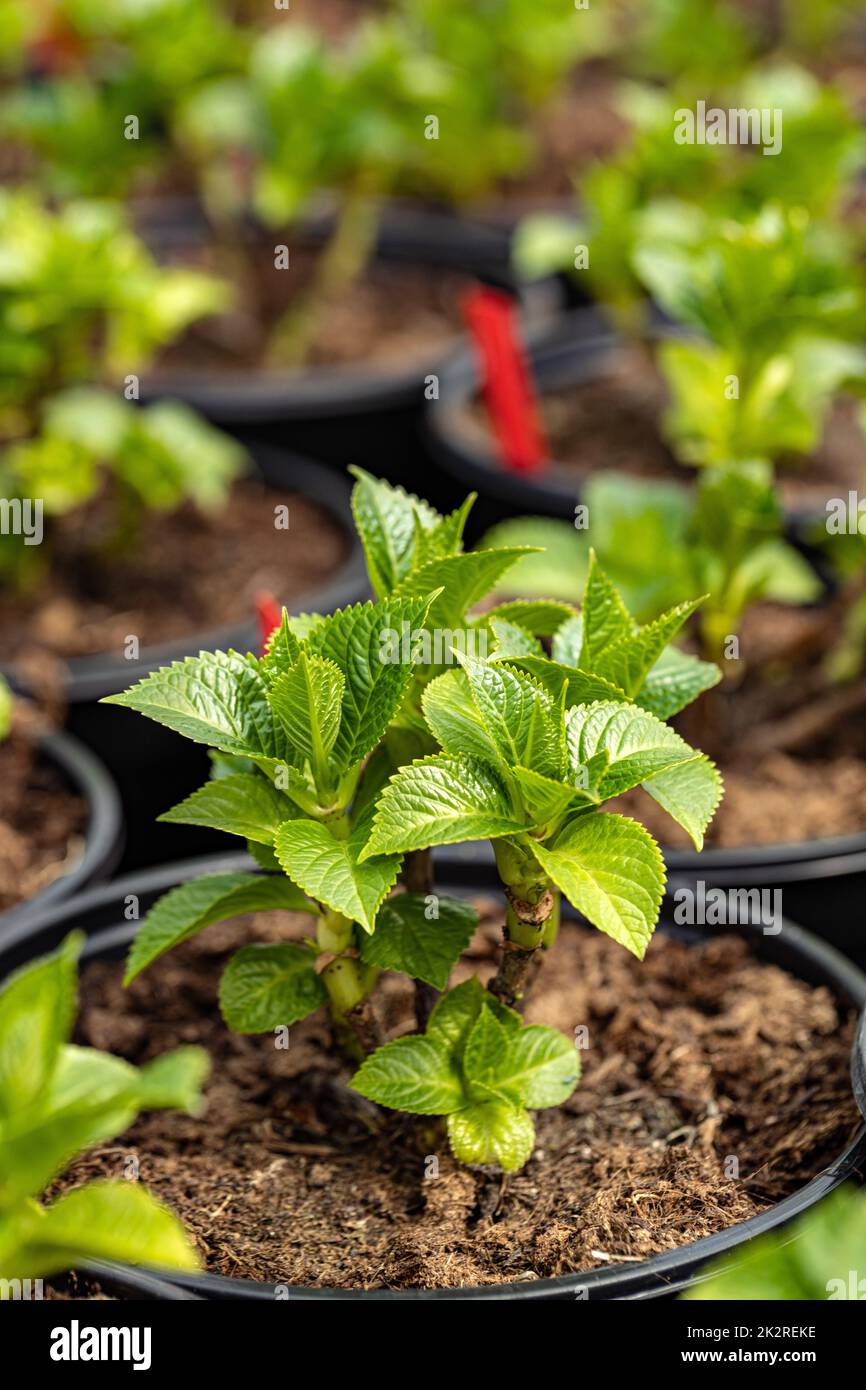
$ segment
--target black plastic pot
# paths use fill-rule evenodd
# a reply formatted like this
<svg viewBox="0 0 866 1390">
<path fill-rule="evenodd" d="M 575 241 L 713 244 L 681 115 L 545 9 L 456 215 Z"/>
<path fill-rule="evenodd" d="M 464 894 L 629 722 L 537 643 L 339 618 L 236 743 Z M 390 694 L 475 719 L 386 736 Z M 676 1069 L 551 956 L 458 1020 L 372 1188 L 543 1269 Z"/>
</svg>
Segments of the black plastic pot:
<svg viewBox="0 0 866 1390">
<path fill-rule="evenodd" d="M 255 614 L 245 621 L 209 631 L 192 633 L 185 639 L 142 649 L 138 661 L 106 656 L 69 660 L 66 684 L 67 728 L 103 760 L 120 788 L 127 822 L 127 840 L 121 870 L 218 850 L 224 841 L 217 833 L 156 823 L 156 816 L 189 794 L 207 778 L 210 766 L 206 750 L 155 723 L 119 707 L 98 704 L 101 697 L 118 693 L 154 669 L 203 650 L 255 650 L 259 639 Z M 368 587 L 365 564 L 351 516 L 349 481 L 319 464 L 255 442 L 250 446 L 256 471 L 275 489 L 298 492 L 320 505 L 345 534 L 348 553 L 338 571 L 317 590 L 309 590 L 288 600 L 290 612 L 327 612 L 366 598 Z"/>
<path fill-rule="evenodd" d="M 77 739 L 65 732 L 54 731 L 43 734 L 40 740 L 40 755 L 54 765 L 70 788 L 86 802 L 88 812 L 83 851 L 77 862 L 66 872 L 57 877 L 33 898 L 0 914 L 0 937 L 17 924 L 32 920 L 57 903 L 110 876 L 120 859 L 124 838 L 124 819 L 118 791 L 108 771 L 97 757 Z"/>
<path fill-rule="evenodd" d="M 348 1291 L 289 1287 L 288 1301 L 400 1301 L 473 1299 L 494 1300 L 572 1301 L 578 1297 L 600 1300 L 668 1297 L 686 1287 L 709 1259 L 738 1251 L 752 1239 L 801 1215 L 845 1181 L 862 1178 L 866 1170 L 866 1128 L 862 1127 L 847 1148 L 822 1172 L 796 1193 L 760 1215 L 730 1229 L 632 1265 L 590 1271 L 527 1283 L 457 1290 L 404 1291 L 380 1290 Z M 163 891 L 203 873 L 251 867 L 246 855 L 222 855 L 135 875 L 81 895 L 73 902 L 43 913 L 39 920 L 6 935 L 0 943 L 0 977 L 55 946 L 75 927 L 88 934 L 82 960 L 121 958 L 135 932 L 135 924 L 124 920 L 123 906 L 126 895 L 136 893 L 142 913 Z M 866 977 L 841 954 L 787 921 L 779 935 L 766 937 L 757 927 L 727 928 L 747 937 L 759 958 L 780 965 L 806 981 L 826 986 L 843 1006 L 862 1010 L 866 1004 Z M 275 1301 L 275 1286 L 211 1275 L 193 1275 L 161 1273 L 174 1285 L 211 1299 Z M 440 857 L 437 878 L 457 891 L 484 891 L 489 883 L 468 858 Z M 866 1030 L 861 1021 L 852 1064 L 852 1076 L 859 1105 L 866 1112 Z M 694 941 L 719 933 L 717 929 L 684 932 L 665 927 Z"/>
<path fill-rule="evenodd" d="M 422 414 L 427 378 L 438 374 L 463 345 L 460 336 L 403 365 L 368 366 L 362 350 L 357 365 L 277 371 L 245 370 L 219 372 L 149 372 L 142 382 L 144 399 L 169 396 L 185 400 L 222 428 L 255 436 L 341 467 L 356 462 L 397 483 L 417 487 Z M 507 234 L 445 214 L 390 205 L 385 212 L 377 246 L 378 260 L 428 266 L 432 277 L 446 269 L 512 289 Z M 550 323 L 562 300 L 559 285 L 552 280 L 517 289 L 528 321 Z M 332 222 L 328 211 L 308 220 L 297 236 L 308 245 L 323 241 Z M 171 235 L 162 230 L 163 245 L 176 249 L 183 244 L 184 226 L 175 224 Z M 426 478 L 428 500 L 446 506 L 451 496 L 438 493 L 434 479 Z M 190 217 L 186 231 L 193 244 L 202 237 L 201 222 Z M 280 241 L 284 234 L 250 232 L 266 244 Z"/>
</svg>

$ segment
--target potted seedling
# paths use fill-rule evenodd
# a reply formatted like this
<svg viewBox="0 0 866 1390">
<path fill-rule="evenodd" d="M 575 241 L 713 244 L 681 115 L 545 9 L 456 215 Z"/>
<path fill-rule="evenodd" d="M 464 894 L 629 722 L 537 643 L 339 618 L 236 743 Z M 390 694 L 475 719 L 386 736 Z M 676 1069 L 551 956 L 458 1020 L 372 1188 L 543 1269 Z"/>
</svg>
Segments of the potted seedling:
<svg viewBox="0 0 866 1390">
<path fill-rule="evenodd" d="M 343 603 L 359 594 L 364 575 L 351 546 L 347 490 L 315 465 L 261 448 L 253 457 L 178 401 L 161 401 L 141 408 L 135 400 L 151 359 L 190 319 L 223 303 L 225 287 L 201 273 L 159 268 L 113 206 L 83 201 L 51 213 L 32 195 L 18 191 L 0 199 L 0 240 L 4 270 L 0 298 L 6 368 L 0 388 L 0 474 L 6 507 L 0 549 L 0 659 L 21 680 L 69 700 L 72 730 L 98 747 L 121 781 L 131 775 L 135 801 L 167 754 L 149 746 L 134 751 L 92 721 L 93 700 L 128 683 L 131 662 L 147 670 L 157 652 L 196 650 L 212 641 L 255 640 L 254 604 L 259 590 L 302 597 L 302 605 Z"/>
<path fill-rule="evenodd" d="M 229 1028 L 240 1034 L 271 1033 L 287 1105 L 257 1134 L 313 1125 L 318 1168 L 302 1139 L 287 1140 L 307 1182 L 354 1223 L 353 1264 L 315 1274 L 316 1282 L 352 1288 L 371 1279 L 363 1237 L 370 1162 L 393 1176 L 396 1127 L 412 1164 L 423 1152 L 446 1164 L 448 1196 L 432 1186 L 424 1203 L 435 1205 L 395 1251 L 406 1264 L 386 1281 L 402 1286 L 442 1282 L 425 1244 L 446 1226 L 441 1252 L 454 1239 L 453 1214 L 475 1205 L 487 1166 L 515 1174 L 545 1159 L 535 1146 L 533 1114 L 561 1113 L 565 1136 L 575 1114 L 561 1108 L 575 1091 L 582 1070 L 574 1038 L 532 1013 L 550 996 L 557 970 L 537 971 L 544 955 L 579 973 L 578 957 L 623 964 L 614 998 L 657 969 L 668 1009 L 672 989 L 687 1010 L 689 947 L 657 945 L 668 966 L 640 965 L 658 918 L 665 878 L 661 856 L 652 835 L 604 804 L 640 784 L 700 844 L 722 793 L 714 764 L 680 738 L 664 721 L 717 680 L 717 671 L 668 647 L 700 601 L 689 600 L 649 622 L 637 625 L 595 560 L 588 574 L 580 615 L 570 605 L 544 600 L 477 607 L 492 586 L 526 555 L 514 547 L 465 553 L 461 545 L 469 504 L 442 518 L 423 502 L 361 474 L 353 502 L 376 599 L 327 616 L 284 614 L 262 657 L 209 652 L 154 673 L 109 703 L 134 710 L 213 750 L 214 776 L 166 816 L 175 823 L 212 826 L 247 841 L 261 872 L 226 861 L 216 875 L 178 874 L 134 932 L 124 995 L 98 934 L 84 1035 L 98 1020 L 160 1007 L 149 981 L 157 981 L 169 951 L 180 982 L 193 955 L 197 997 L 212 983 Z M 244 1229 L 242 1267 L 275 1283 L 313 1282 L 289 1277 L 317 1263 L 300 1188 L 282 1216 L 234 1220 Z M 428 850 L 490 839 L 500 880 L 499 897 L 476 934 L 478 906 L 428 880 Z M 836 1094 L 815 1096 L 815 1110 L 850 1125 L 843 1043 L 816 1044 L 836 1051 Z M 351 1134 L 354 1196 L 340 1197 L 346 1169 L 333 1130 L 313 1117 L 320 1096 L 334 1123 Z M 715 968 L 739 999 L 743 961 L 735 942 L 720 943 Z M 825 995 L 796 982 L 783 1008 L 794 1005 L 809 1028 Z M 561 897 L 601 931 L 597 935 L 558 932 Z M 80 908 L 92 931 L 106 920 L 106 891 Z M 18 953 L 61 929 L 60 914 L 14 944 Z M 261 1152 L 224 1154 L 236 1177 L 251 1159 L 261 1175 Z M 525 1263 L 462 1282 L 506 1283 Z M 226 1063 L 237 1043 L 204 1023 Z M 287 1269 L 285 1220 L 303 1226 Z M 280 1256 L 260 1245 L 276 1219 Z M 239 913 L 255 914 L 251 936 L 231 925 Z M 202 933 L 220 926 L 222 945 L 209 953 Z M 210 1121 L 216 1132 L 232 1133 L 230 1110 Z M 183 1216 L 188 1176 L 171 1190 Z M 860 995 L 833 983 L 841 1009 Z M 329 1042 L 317 1022 L 323 1008 L 330 1019 Z M 453 1215 L 434 1214 L 437 1190 Z M 491 940 L 490 926 L 505 927 L 500 941 Z"/>
<path fill-rule="evenodd" d="M 178 117 L 191 157 L 201 171 L 202 196 L 212 226 L 209 239 L 192 229 L 185 255 L 211 254 L 242 290 L 235 318 L 196 334 L 187 346 L 183 375 L 173 373 L 170 386 L 223 422 L 266 429 L 292 422 L 302 443 L 315 437 L 317 451 L 343 462 L 385 452 L 399 458 L 405 450 L 406 428 L 461 323 L 459 292 L 474 272 L 510 281 L 506 240 L 486 227 L 467 228 L 446 209 L 464 205 L 529 158 L 521 118 L 527 102 L 539 100 L 570 62 L 582 32 L 581 17 L 550 5 L 543 14 L 545 39 L 557 36 L 557 45 L 543 48 L 507 2 L 495 16 L 441 14 L 436 7 L 410 5 L 360 26 L 337 47 L 303 24 L 275 26 L 256 37 L 244 74 L 205 85 L 191 94 Z M 390 413 L 396 417 L 387 450 L 375 437 L 376 419 Z M 427 211 L 430 201 L 446 207 L 444 214 Z M 359 422 L 375 434 L 358 435 Z M 395 196 L 411 200 L 395 209 Z"/>
<path fill-rule="evenodd" d="M 480 486 L 502 516 L 507 504 L 552 515 L 572 516 L 580 487 L 591 470 L 610 467 L 642 476 L 686 479 L 689 466 L 757 460 L 786 465 L 785 502 L 800 510 L 823 506 L 829 478 L 836 490 L 860 471 L 841 394 L 861 390 L 864 360 L 859 338 L 863 317 L 862 278 L 847 238 L 831 222 L 810 218 L 804 209 L 772 202 L 743 221 L 670 200 L 644 210 L 637 242 L 629 248 L 634 272 L 675 326 L 652 332 L 648 342 L 616 357 L 613 337 L 571 338 L 568 329 L 536 346 L 533 358 L 552 463 L 516 486 L 499 466 L 472 405 L 476 377 L 468 362 L 455 364 L 427 413 L 438 458 L 447 470 Z"/>
<path fill-rule="evenodd" d="M 823 536 L 828 555 L 815 571 L 821 553 L 813 546 L 809 561 L 782 536 L 782 510 L 766 464 L 702 468 L 694 488 L 612 474 L 596 474 L 586 488 L 587 530 L 577 531 L 567 523 L 526 518 L 499 524 L 483 542 L 490 545 L 545 544 L 557 559 L 549 566 L 542 555 L 524 560 L 504 580 L 499 599 L 548 593 L 567 601 L 579 586 L 591 545 L 641 617 L 700 588 L 709 594 L 692 624 L 691 647 L 721 666 L 725 680 L 693 711 L 680 716 L 679 727 L 718 759 L 730 791 L 701 858 L 657 827 L 671 872 L 728 885 L 782 890 L 789 914 L 860 958 L 865 946 L 853 912 L 826 913 L 825 880 L 830 875 L 839 903 L 854 902 L 862 884 L 866 779 L 860 727 L 864 698 L 863 547 L 860 535 Z"/>
<path fill-rule="evenodd" d="M 76 1012 L 77 960 L 84 936 L 73 933 L 51 954 L 39 958 L 9 977 L 0 989 L 0 1290 L 0 1298 L 42 1296 L 41 1280 L 98 1260 L 196 1270 L 197 1255 L 177 1218 L 131 1177 L 82 1183 L 47 1202 L 40 1201 L 77 1155 L 124 1132 L 142 1110 L 179 1108 L 196 1115 L 200 1107 L 200 1089 L 208 1069 L 207 1053 L 191 1046 L 166 1053 L 138 1069 L 104 1052 L 70 1043 Z M 119 1288 L 138 1297 L 153 1296 L 152 1280 L 129 1271 Z M 109 1270 L 99 1280 L 108 1290 L 114 1288 Z"/>
<path fill-rule="evenodd" d="M 7 87 L 0 100 L 0 130 L 9 149 L 53 196 L 121 197 L 149 192 L 159 204 L 159 190 L 176 186 L 191 194 L 195 181 L 176 144 L 176 109 L 198 85 L 241 69 L 248 36 L 232 22 L 225 8 L 198 0 L 155 0 L 145 5 L 123 2 L 95 7 L 75 0 L 61 0 L 24 24 L 18 50 L 23 79 Z"/>
</svg>

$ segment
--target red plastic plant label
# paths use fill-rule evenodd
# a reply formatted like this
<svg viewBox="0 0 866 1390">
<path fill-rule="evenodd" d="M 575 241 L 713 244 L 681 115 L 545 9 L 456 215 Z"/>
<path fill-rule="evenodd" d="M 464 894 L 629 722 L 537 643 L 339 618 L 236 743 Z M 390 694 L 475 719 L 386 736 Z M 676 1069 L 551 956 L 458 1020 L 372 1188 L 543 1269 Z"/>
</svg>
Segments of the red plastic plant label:
<svg viewBox="0 0 866 1390">
<path fill-rule="evenodd" d="M 517 307 L 513 298 L 504 292 L 485 286 L 480 286 L 464 294 L 462 306 L 465 320 L 473 340 L 480 367 L 483 395 L 502 461 L 506 468 L 516 472 L 536 473 L 544 468 L 548 453 L 541 425 L 536 395 L 520 333 Z"/>
<path fill-rule="evenodd" d="M 282 611 L 271 593 L 263 592 L 256 596 L 255 605 L 259 628 L 259 650 L 264 653 L 269 638 L 274 630 L 280 626 L 282 618 Z"/>
</svg>

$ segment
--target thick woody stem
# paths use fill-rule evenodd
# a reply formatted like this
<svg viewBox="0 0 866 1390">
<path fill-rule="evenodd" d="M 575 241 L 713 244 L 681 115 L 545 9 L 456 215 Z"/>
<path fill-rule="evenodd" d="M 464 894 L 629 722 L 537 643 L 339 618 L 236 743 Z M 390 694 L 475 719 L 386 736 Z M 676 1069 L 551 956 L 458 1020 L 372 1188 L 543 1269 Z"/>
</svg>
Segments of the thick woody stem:
<svg viewBox="0 0 866 1390">
<path fill-rule="evenodd" d="M 407 891 L 429 896 L 433 890 L 432 856 L 429 848 L 410 852 L 406 855 L 402 872 L 402 878 Z M 415 981 L 415 1014 L 418 1031 L 425 1031 L 430 1016 L 439 996 L 437 989 L 423 981 Z"/>
<path fill-rule="evenodd" d="M 496 974 L 488 988 L 499 1000 L 510 1007 L 519 1007 L 523 1002 L 535 972 L 539 949 L 547 944 L 547 937 L 553 931 L 557 918 L 558 903 L 556 895 L 546 888 L 542 891 L 534 903 L 517 896 L 513 889 L 506 886 L 508 902 L 502 957 Z"/>
</svg>

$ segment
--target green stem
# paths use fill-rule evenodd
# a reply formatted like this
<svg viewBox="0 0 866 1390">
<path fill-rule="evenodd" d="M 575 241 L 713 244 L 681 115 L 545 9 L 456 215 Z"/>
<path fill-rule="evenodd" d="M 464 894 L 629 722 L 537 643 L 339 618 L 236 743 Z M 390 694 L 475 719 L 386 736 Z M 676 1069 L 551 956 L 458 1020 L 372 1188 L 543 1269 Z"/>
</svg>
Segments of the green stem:
<svg viewBox="0 0 866 1390">
<path fill-rule="evenodd" d="M 357 280 L 370 260 L 378 234 L 380 212 L 378 200 L 373 196 L 366 180 L 362 179 L 345 193 L 331 237 L 318 259 L 310 286 L 297 297 L 273 329 L 268 357 L 272 365 L 299 365 L 305 361 L 323 317 L 331 303 Z"/>
<path fill-rule="evenodd" d="M 366 1001 L 378 978 L 378 968 L 363 963 L 355 953 L 355 924 L 346 916 L 325 908 L 317 922 L 317 944 L 322 953 L 333 953 L 333 957 L 322 971 L 321 978 L 328 995 L 333 1030 L 336 1041 L 351 1061 L 358 1062 L 380 1042 L 377 1025 Z"/>
<path fill-rule="evenodd" d="M 559 895 L 539 872 L 538 865 L 528 848 L 515 841 L 494 841 L 497 864 L 508 901 L 506 915 L 503 951 L 496 975 L 488 987 L 495 996 L 510 1007 L 518 1006 L 524 1001 L 533 975 L 539 949 L 552 943 L 558 926 L 559 912 Z"/>
</svg>

